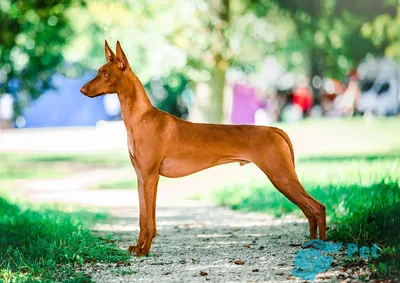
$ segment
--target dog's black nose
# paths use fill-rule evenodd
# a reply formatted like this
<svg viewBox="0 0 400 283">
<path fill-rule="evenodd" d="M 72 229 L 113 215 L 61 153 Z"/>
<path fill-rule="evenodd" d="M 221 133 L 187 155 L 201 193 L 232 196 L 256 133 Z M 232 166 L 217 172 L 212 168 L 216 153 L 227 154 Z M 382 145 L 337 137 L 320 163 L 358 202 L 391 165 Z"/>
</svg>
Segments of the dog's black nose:
<svg viewBox="0 0 400 283">
<path fill-rule="evenodd" d="M 80 90 L 80 91 L 82 94 L 86 94 L 87 93 L 87 89 L 84 85 Z"/>
</svg>

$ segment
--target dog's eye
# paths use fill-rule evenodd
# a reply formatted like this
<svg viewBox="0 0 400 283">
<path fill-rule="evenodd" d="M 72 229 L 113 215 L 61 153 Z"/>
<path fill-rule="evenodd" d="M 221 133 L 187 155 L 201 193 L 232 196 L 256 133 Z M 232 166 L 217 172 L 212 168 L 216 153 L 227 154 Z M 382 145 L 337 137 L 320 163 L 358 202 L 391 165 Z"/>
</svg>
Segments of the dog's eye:
<svg viewBox="0 0 400 283">
<path fill-rule="evenodd" d="M 105 71 L 103 75 L 105 76 L 103 77 L 108 77 L 109 74 L 106 72 Z"/>
</svg>

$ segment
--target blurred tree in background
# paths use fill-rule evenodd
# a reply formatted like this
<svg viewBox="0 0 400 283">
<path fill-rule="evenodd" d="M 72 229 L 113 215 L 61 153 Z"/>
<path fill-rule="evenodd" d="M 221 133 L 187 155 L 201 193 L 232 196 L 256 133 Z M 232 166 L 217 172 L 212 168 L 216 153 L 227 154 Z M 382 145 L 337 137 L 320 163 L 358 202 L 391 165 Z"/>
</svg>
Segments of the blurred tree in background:
<svg viewBox="0 0 400 283">
<path fill-rule="evenodd" d="M 361 34 L 361 29 L 364 24 L 384 15 L 389 18 L 397 13 L 397 2 L 384 0 L 371 1 L 357 0 L 352 1 L 344 0 L 250 0 L 249 7 L 259 17 L 265 17 L 269 12 L 270 6 L 277 5 L 282 12 L 287 14 L 287 19 L 292 20 L 295 27 L 295 40 L 290 40 L 279 48 L 293 50 L 298 54 L 298 59 L 294 58 L 298 63 L 308 64 L 307 71 L 309 78 L 329 76 L 341 80 L 347 73 L 349 69 L 356 67 L 367 54 L 383 55 L 382 49 L 372 43 L 370 39 Z M 294 44 L 294 48 L 289 45 Z"/>
<path fill-rule="evenodd" d="M 209 121 L 214 121 L 218 122 L 222 120 L 223 93 L 226 70 L 229 66 L 232 55 L 229 49 L 229 1 L 225 0 L 188 2 L 183 0 L 172 0 L 160 2 L 140 0 L 132 2 L 120 2 L 88 1 L 86 7 L 76 6 L 69 10 L 72 25 L 77 35 L 72 41 L 65 53 L 68 60 L 79 63 L 88 68 L 93 69 L 98 68 L 104 61 L 103 46 L 105 37 L 111 42 L 121 41 L 123 47 L 129 58 L 132 69 L 140 78 L 145 85 L 154 77 L 163 77 L 165 82 L 172 69 L 184 72 L 188 79 L 196 83 L 205 82 L 209 84 L 211 95 L 208 104 L 203 108 Z M 72 21 L 74 17 L 85 18 L 81 21 Z M 159 108 L 166 107 L 165 103 L 159 103 Z M 174 73 L 170 75 L 173 80 Z"/>
<path fill-rule="evenodd" d="M 374 13 L 374 16 L 369 15 L 369 21 L 364 22 L 361 28 L 361 32 L 365 38 L 368 38 L 375 48 L 379 49 L 381 52 L 390 57 L 400 60 L 400 15 L 398 12 L 400 7 L 400 3 L 396 0 L 390 0 L 386 1 L 391 9 L 386 11 L 382 10 L 382 8 Z"/>
<path fill-rule="evenodd" d="M 197 1 L 175 0 L 156 1 L 140 0 L 135 1 L 65 0 L 14 1 L 4 0 L 0 2 L 0 22 L 2 29 L 0 36 L 0 93 L 12 93 L 21 107 L 50 87 L 52 74 L 58 70 L 68 76 L 77 76 L 86 70 L 97 70 L 104 62 L 104 38 L 111 43 L 120 40 L 134 70 L 145 84 L 160 77 L 164 87 L 172 86 L 178 72 L 195 87 L 199 84 L 208 84 L 208 92 L 198 94 L 207 97 L 198 98 L 196 103 L 209 122 L 222 122 L 224 117 L 223 97 L 226 73 L 230 67 L 258 71 L 263 70 L 264 59 L 270 56 L 275 57 L 285 70 L 298 74 L 307 74 L 311 79 L 317 76 L 341 79 L 368 54 L 399 57 L 400 43 L 400 23 L 397 0 L 355 1 L 341 0 L 201 0 Z M 174 98 L 157 102 L 165 109 L 173 109 L 166 104 L 180 100 Z M 169 88 L 172 96 L 177 95 Z"/>
<path fill-rule="evenodd" d="M 152 95 L 152 102 L 156 104 L 158 108 L 171 114 L 180 117 L 186 118 L 188 114 L 188 110 L 186 105 L 190 103 L 190 101 L 186 101 L 189 103 L 184 103 L 184 99 L 190 100 L 190 94 L 184 92 L 189 88 L 189 82 L 187 78 L 183 73 L 172 70 L 168 76 L 162 77 L 153 78 L 144 85 L 145 89 L 149 91 Z M 186 94 L 186 96 L 182 96 Z"/>
<path fill-rule="evenodd" d="M 63 61 L 62 51 L 65 46 L 74 35 L 65 14 L 65 10 L 73 4 L 74 0 L 62 0 L 58 1 L 48 0 L 2 0 L 0 3 L 0 24 L 1 28 L 0 37 L 0 95 L 6 93 L 13 95 L 16 101 L 15 107 L 15 111 L 17 115 L 21 112 L 21 108 L 25 106 L 32 98 L 36 98 L 46 90 L 51 87 L 52 76 Z"/>
</svg>

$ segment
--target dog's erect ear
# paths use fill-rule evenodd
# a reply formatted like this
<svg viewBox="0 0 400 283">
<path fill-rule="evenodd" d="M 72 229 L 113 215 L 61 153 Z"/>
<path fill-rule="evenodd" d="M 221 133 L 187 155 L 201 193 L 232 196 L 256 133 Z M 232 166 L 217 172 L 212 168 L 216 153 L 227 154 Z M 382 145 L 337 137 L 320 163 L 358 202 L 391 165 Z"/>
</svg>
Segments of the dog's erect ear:
<svg viewBox="0 0 400 283">
<path fill-rule="evenodd" d="M 106 40 L 105 41 L 105 52 L 106 60 L 107 62 L 111 62 L 115 60 L 115 55 L 111 49 L 110 48 Z"/>
<path fill-rule="evenodd" d="M 126 56 L 122 49 L 120 44 L 119 41 L 117 41 L 116 54 L 117 65 L 119 69 L 123 70 L 130 66 L 129 65 L 129 64 Z"/>
</svg>

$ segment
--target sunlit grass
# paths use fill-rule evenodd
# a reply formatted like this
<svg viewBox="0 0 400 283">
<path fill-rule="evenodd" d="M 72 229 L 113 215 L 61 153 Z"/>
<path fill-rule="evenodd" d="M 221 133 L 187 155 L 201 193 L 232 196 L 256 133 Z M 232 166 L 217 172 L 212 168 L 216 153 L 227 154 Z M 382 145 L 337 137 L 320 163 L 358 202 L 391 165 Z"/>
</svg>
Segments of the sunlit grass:
<svg viewBox="0 0 400 283">
<path fill-rule="evenodd" d="M 354 157 L 347 160 L 330 158 L 313 159 L 305 158 L 298 161 L 296 170 L 302 183 L 308 192 L 316 198 L 327 205 L 328 214 L 334 214 L 336 210 L 335 205 L 340 203 L 346 196 L 351 191 L 350 187 L 370 188 L 384 181 L 394 181 L 398 179 L 400 175 L 400 155 L 397 157 L 384 157 L 380 159 L 369 160 L 368 157 Z M 268 212 L 278 216 L 290 212 L 301 213 L 294 204 L 293 204 L 274 188 L 272 184 L 265 178 L 262 182 L 258 180 L 254 183 L 246 181 L 232 186 L 220 188 L 215 190 L 215 200 L 219 205 L 229 206 L 234 209 L 254 211 Z"/>
<path fill-rule="evenodd" d="M 0 180 L 34 179 L 38 179 L 62 177 L 70 174 L 98 168 L 119 168 L 131 166 L 128 155 L 124 154 L 117 152 L 119 153 L 83 154 L 54 154 L 32 153 L 0 153 L 0 159 L 1 163 L 0 170 Z"/>
<path fill-rule="evenodd" d="M 70 277 L 72 282 L 85 282 L 91 280 L 83 273 L 75 270 L 84 263 L 109 262 L 126 261 L 126 254 L 106 239 L 100 239 L 90 233 L 89 226 L 94 222 L 104 221 L 106 215 L 97 213 L 90 213 L 82 210 L 66 213 L 53 206 L 52 208 L 34 207 L 27 204 L 17 205 L 0 198 L 0 261 L 0 281 L 10 282 L 31 281 L 60 281 Z M 0 190 L 9 195 L 10 188 L 18 188 L 18 181 L 22 181 L 64 177 L 72 174 L 100 168 L 120 168 L 131 166 L 129 159 L 126 155 L 118 154 L 46 154 L 24 153 L 0 153 Z"/>
<path fill-rule="evenodd" d="M 88 228 L 88 219 L 101 219 L 105 216 L 81 211 L 77 213 L 67 213 L 52 209 L 34 209 L 25 204 L 21 207 L 0 198 L 0 245 L 0 281 L 10 282 L 31 281 L 58 281 L 69 278 L 74 282 L 86 282 L 90 280 L 85 273 L 75 271 L 85 263 L 108 262 L 118 262 L 127 260 L 126 253 L 118 248 L 106 238 L 101 239 L 91 234 Z"/>
<path fill-rule="evenodd" d="M 92 188 L 101 189 L 137 189 L 137 181 L 134 179 L 123 179 L 119 180 L 114 180 L 102 182 L 98 184 L 97 184 Z"/>
</svg>

